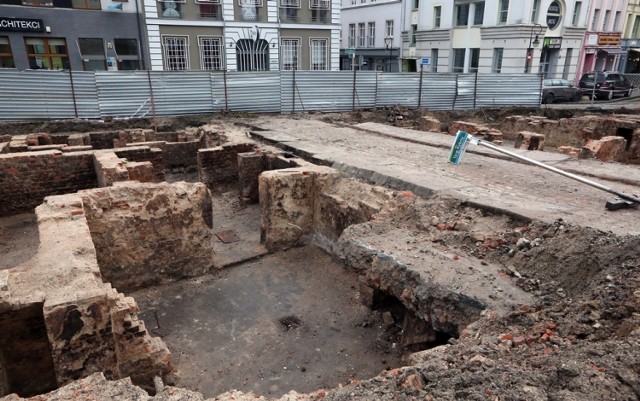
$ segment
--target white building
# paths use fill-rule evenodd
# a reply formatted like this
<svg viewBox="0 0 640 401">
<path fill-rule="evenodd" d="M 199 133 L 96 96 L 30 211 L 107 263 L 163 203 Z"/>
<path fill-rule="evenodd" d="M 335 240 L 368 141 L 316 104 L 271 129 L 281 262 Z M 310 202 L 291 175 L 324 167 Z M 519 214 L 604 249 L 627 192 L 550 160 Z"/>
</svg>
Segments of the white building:
<svg viewBox="0 0 640 401">
<path fill-rule="evenodd" d="M 399 71 L 398 57 L 402 43 L 401 33 L 402 27 L 401 18 L 403 10 L 402 0 L 343 0 L 341 14 L 341 69 L 351 69 L 352 67 L 364 70 L 393 71 Z"/>
<path fill-rule="evenodd" d="M 416 60 L 422 57 L 431 57 L 431 72 L 457 72 L 502 73 L 543 72 L 545 76 L 574 79 L 586 26 L 588 8 L 583 1 L 567 0 L 488 0 L 484 1 L 470 0 L 412 0 L 406 4 L 403 38 L 403 71 L 416 71 Z"/>
</svg>

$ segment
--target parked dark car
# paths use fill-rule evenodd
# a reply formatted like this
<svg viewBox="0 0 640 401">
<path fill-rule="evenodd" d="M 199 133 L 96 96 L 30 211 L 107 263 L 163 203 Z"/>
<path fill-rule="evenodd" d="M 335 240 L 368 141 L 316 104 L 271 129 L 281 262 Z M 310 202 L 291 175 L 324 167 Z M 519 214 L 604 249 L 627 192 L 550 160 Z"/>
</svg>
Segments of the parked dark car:
<svg viewBox="0 0 640 401">
<path fill-rule="evenodd" d="M 543 82 L 541 99 L 543 103 L 547 104 L 565 100 L 568 101 L 579 101 L 582 95 L 581 90 L 573 85 L 570 81 L 562 79 L 545 79 Z"/>
<path fill-rule="evenodd" d="M 630 81 L 622 74 L 618 72 L 591 72 L 583 75 L 579 82 L 579 86 L 583 94 L 591 97 L 594 93 L 596 98 L 610 100 L 616 96 L 623 96 L 627 97 L 631 95 L 633 87 Z M 594 82 L 595 84 L 595 91 L 594 88 Z"/>
</svg>

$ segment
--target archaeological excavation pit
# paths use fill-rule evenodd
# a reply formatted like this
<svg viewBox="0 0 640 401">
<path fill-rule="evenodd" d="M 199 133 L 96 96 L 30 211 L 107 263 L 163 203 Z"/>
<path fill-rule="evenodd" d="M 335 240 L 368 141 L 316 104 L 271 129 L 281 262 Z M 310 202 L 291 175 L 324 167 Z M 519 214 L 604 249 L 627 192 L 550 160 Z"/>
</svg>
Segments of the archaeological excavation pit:
<svg viewBox="0 0 640 401">
<path fill-rule="evenodd" d="M 398 194 L 346 178 L 330 168 L 315 166 L 281 151 L 247 140 L 226 142 L 223 134 L 202 129 L 185 133 L 166 134 L 145 130 L 64 135 L 51 138 L 46 134 L 18 137 L 4 143 L 0 166 L 5 173 L 2 188 L 2 245 L 10 257 L 0 272 L 0 316 L 3 326 L 11 328 L 0 337 L 0 395 L 15 393 L 21 396 L 38 395 L 100 371 L 110 380 L 129 376 L 135 384 L 154 392 L 153 377 L 212 397 L 232 388 L 277 397 L 291 390 L 309 392 L 367 379 L 405 364 L 408 354 L 448 342 L 484 307 L 462 299 L 461 316 L 437 317 L 429 312 L 431 300 L 407 295 L 419 287 L 416 274 L 400 269 L 408 277 L 386 277 L 384 271 L 397 265 L 381 251 L 364 250 L 352 241 L 340 242 L 344 229 L 367 222 Z"/>
</svg>

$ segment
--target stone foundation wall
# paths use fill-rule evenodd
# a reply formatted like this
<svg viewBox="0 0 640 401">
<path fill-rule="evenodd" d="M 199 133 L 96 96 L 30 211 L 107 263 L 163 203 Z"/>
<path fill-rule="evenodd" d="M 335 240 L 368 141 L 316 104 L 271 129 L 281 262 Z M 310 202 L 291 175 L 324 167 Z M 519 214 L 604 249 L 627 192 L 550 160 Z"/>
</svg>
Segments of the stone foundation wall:
<svg viewBox="0 0 640 401">
<path fill-rule="evenodd" d="M 210 190 L 214 190 L 221 184 L 226 184 L 238 181 L 238 154 L 253 151 L 257 146 L 252 143 L 241 143 L 237 144 L 227 144 L 218 147 L 207 149 L 200 149 L 197 154 L 199 178 Z"/>
<path fill-rule="evenodd" d="M 88 188 L 96 187 L 98 183 L 93 160 L 93 152 L 81 152 L 67 153 L 54 150 L 50 151 L 4 154 L 0 155 L 0 216 L 6 216 L 31 210 L 41 203 L 46 196 L 69 193 Z"/>
<path fill-rule="evenodd" d="M 151 162 L 152 166 L 152 173 L 154 178 L 151 182 L 161 182 L 165 180 L 165 175 L 164 171 L 165 169 L 163 153 L 160 149 L 154 148 L 150 148 L 146 146 L 137 146 L 135 147 L 130 147 L 114 149 L 113 152 L 120 158 L 126 159 L 127 161 L 138 162 Z"/>
<path fill-rule="evenodd" d="M 169 280 L 202 275 L 210 271 L 213 267 L 211 202 L 210 193 L 204 185 L 183 183 L 142 184 L 125 182 L 116 184 L 109 191 L 91 190 L 81 192 L 88 223 L 96 250 L 100 269 L 104 278 L 122 292 Z"/>
</svg>

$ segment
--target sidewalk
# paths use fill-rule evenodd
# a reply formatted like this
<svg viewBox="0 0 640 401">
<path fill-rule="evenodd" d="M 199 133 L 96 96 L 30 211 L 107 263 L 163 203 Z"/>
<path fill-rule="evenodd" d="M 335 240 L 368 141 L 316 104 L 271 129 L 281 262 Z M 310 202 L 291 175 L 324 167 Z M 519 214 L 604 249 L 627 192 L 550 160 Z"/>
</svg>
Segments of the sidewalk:
<svg viewBox="0 0 640 401">
<path fill-rule="evenodd" d="M 361 124 L 355 127 L 339 127 L 316 120 L 291 119 L 286 117 L 265 116 L 251 121 L 258 129 L 252 135 L 291 151 L 315 162 L 325 164 L 374 183 L 402 190 L 410 190 L 421 196 L 436 194 L 453 197 L 490 209 L 499 209 L 505 212 L 548 222 L 561 218 L 567 222 L 621 234 L 640 234 L 640 209 L 628 209 L 611 212 L 605 209 L 605 204 L 613 195 L 535 166 L 527 165 L 491 150 L 471 146 L 461 165 L 451 165 L 447 160 L 453 137 L 370 123 Z M 640 188 L 640 169 L 634 166 L 585 160 L 573 160 L 564 155 L 537 151 L 518 151 L 523 155 L 574 173 L 588 175 L 592 179 L 617 190 L 637 195 Z"/>
</svg>

